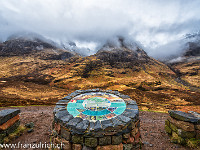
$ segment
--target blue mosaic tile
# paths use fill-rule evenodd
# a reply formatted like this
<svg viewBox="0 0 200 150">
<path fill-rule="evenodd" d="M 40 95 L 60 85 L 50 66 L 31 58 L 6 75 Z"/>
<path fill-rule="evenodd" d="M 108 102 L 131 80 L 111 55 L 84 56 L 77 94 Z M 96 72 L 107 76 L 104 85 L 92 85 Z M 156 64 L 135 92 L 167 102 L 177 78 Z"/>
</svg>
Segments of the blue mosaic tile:
<svg viewBox="0 0 200 150">
<path fill-rule="evenodd" d="M 113 94 L 108 93 L 104 92 L 89 92 L 91 93 L 87 93 L 81 94 L 71 99 L 67 105 L 67 109 L 70 114 L 74 116 L 72 117 L 78 117 L 83 119 L 84 120 L 96 121 L 98 120 L 102 121 L 103 120 L 107 120 L 115 117 L 123 113 L 126 108 L 126 104 L 123 99 Z"/>
</svg>

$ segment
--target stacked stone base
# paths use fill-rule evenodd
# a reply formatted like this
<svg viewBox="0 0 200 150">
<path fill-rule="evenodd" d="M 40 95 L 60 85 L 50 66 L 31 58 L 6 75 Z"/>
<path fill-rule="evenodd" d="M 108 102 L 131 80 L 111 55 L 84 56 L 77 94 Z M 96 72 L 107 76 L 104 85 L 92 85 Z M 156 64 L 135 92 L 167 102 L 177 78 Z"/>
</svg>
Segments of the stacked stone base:
<svg viewBox="0 0 200 150">
<path fill-rule="evenodd" d="M 126 150 L 139 149 L 141 145 L 140 146 L 141 141 L 141 137 L 139 129 L 140 125 L 139 116 L 139 112 L 138 107 L 135 101 L 131 99 L 128 95 L 123 95 L 117 91 L 94 89 L 87 90 L 78 90 L 72 93 L 65 97 L 57 103 L 54 109 L 53 133 L 52 144 L 63 144 L 63 149 L 68 150 Z M 118 97 L 122 99 L 126 105 L 126 109 L 121 114 L 116 116 L 109 119 L 92 121 L 92 120 L 83 119 L 80 117 L 73 117 L 66 109 L 69 102 L 75 97 L 81 94 L 89 93 L 91 92 L 97 92 L 101 92 L 105 94 L 113 94 Z"/>
<path fill-rule="evenodd" d="M 0 111 L 0 144 L 4 143 L 4 138 L 8 136 L 8 135 L 12 133 L 18 128 L 20 124 L 19 117 L 20 110 L 18 109 L 6 109 L 8 110 L 4 110 Z"/>
<path fill-rule="evenodd" d="M 129 150 L 140 149 L 141 147 L 141 137 L 139 129 L 140 124 L 139 119 L 137 122 L 131 123 L 131 126 L 128 126 L 132 128 L 130 133 L 125 133 L 117 135 L 110 135 L 102 134 L 99 138 L 98 135 L 93 137 L 89 136 L 74 134 L 73 136 L 70 131 L 58 123 L 54 123 L 54 127 L 53 134 L 52 143 L 55 144 L 62 144 L 62 146 L 63 150 L 106 150 L 110 149 L 115 150 Z"/>
<path fill-rule="evenodd" d="M 185 113 L 180 111 L 169 111 L 170 116 L 165 122 L 165 128 L 166 132 L 170 135 L 171 141 L 171 142 L 176 143 L 183 145 L 187 145 L 187 146 L 195 148 L 200 146 L 200 115 L 194 112 L 189 113 Z"/>
</svg>

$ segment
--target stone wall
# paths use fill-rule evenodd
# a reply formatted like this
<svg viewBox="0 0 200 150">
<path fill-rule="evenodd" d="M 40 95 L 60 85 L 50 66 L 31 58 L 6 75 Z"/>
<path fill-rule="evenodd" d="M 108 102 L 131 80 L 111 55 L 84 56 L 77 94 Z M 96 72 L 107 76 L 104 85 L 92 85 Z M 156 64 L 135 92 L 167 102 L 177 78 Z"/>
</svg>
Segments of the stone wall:
<svg viewBox="0 0 200 150">
<path fill-rule="evenodd" d="M 20 124 L 19 117 L 20 119 L 19 115 L 20 111 L 19 109 L 8 109 L 0 111 L 0 143 L 2 144 L 5 137 L 6 137 L 10 134 L 14 132 L 18 127 Z"/>
<path fill-rule="evenodd" d="M 188 113 L 187 113 L 180 111 L 175 111 L 171 110 L 170 112 L 169 110 L 169 117 L 165 122 L 165 129 L 166 131 L 170 136 L 172 142 L 177 143 L 191 147 L 195 148 L 196 147 L 200 146 L 200 114 L 191 111 Z"/>
<path fill-rule="evenodd" d="M 66 150 L 105 150 L 109 149 L 118 150 L 127 150 L 136 149 L 140 147 L 141 139 L 140 131 L 139 130 L 140 124 L 138 107 L 135 101 L 131 100 L 129 96 L 121 94 L 117 91 L 110 91 L 112 90 L 105 91 L 97 89 L 91 90 L 78 90 L 72 93 L 61 100 L 57 104 L 54 111 L 53 133 L 54 137 L 51 143 L 56 143 L 58 144 L 63 143 Z M 126 108 L 124 112 L 116 117 L 111 119 L 100 121 L 92 122 L 76 117 L 72 117 L 66 109 L 68 102 L 74 97 L 80 94 L 90 92 L 102 92 L 111 93 L 116 95 L 122 98 L 126 104 Z"/>
</svg>

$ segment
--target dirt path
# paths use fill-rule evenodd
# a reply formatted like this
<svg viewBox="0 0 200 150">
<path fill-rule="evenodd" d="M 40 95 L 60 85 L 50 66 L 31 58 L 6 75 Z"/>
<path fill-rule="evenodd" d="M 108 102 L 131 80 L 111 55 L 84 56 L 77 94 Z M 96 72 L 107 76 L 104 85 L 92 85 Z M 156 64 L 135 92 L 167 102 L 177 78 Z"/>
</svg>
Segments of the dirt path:
<svg viewBox="0 0 200 150">
<path fill-rule="evenodd" d="M 29 133 L 25 133 L 20 137 L 13 141 L 11 142 L 14 143 L 29 144 L 40 143 L 40 142 L 44 144 L 50 142 L 51 127 L 52 125 L 53 118 L 53 114 L 52 114 L 54 106 L 29 106 L 27 107 L 23 107 L 19 108 L 21 111 L 21 124 L 25 124 L 28 123 L 33 122 L 35 126 L 33 132 Z M 140 129 L 142 138 L 142 140 L 144 144 L 142 149 L 145 150 L 169 150 L 173 149 L 184 150 L 189 150 L 189 148 L 185 148 L 181 146 L 176 144 L 170 143 L 169 137 L 167 135 L 164 130 L 164 124 L 168 114 L 164 113 L 149 112 L 142 111 L 140 114 L 141 125 Z M 4 109 L 6 108 L 0 108 L 0 110 Z"/>
</svg>

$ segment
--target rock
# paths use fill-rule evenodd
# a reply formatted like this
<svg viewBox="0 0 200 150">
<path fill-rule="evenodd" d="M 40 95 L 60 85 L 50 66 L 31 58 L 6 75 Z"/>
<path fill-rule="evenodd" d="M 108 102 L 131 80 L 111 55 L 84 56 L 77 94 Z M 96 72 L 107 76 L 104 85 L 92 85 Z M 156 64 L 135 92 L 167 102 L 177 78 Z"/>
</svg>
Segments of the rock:
<svg viewBox="0 0 200 150">
<path fill-rule="evenodd" d="M 138 106 L 136 104 L 132 105 L 133 104 L 129 104 L 125 107 L 128 109 L 138 110 Z"/>
<path fill-rule="evenodd" d="M 131 132 L 131 136 L 133 136 L 134 137 L 138 132 L 139 130 L 136 126 Z"/>
<path fill-rule="evenodd" d="M 188 147 L 189 145 L 190 148 L 194 148 L 192 149 L 196 148 L 198 149 L 198 146 L 200 146 L 199 141 L 200 140 L 192 139 L 194 138 L 190 139 L 189 138 L 186 142 Z"/>
<path fill-rule="evenodd" d="M 60 122 L 64 125 L 72 119 L 75 118 L 70 114 L 66 116 L 63 116 L 60 120 Z"/>
<path fill-rule="evenodd" d="M 170 128 L 175 132 L 177 132 L 177 128 L 174 124 L 170 123 Z"/>
<path fill-rule="evenodd" d="M 172 133 L 172 131 L 169 126 L 165 125 L 165 131 L 169 134 L 171 135 Z"/>
<path fill-rule="evenodd" d="M 129 97 L 131 96 L 121 94 L 119 94 L 117 95 L 123 99 L 131 98 Z"/>
<path fill-rule="evenodd" d="M 84 145 L 82 150 L 95 150 L 93 148 L 85 146 Z"/>
<path fill-rule="evenodd" d="M 92 147 L 92 148 L 97 147 L 98 143 L 97 138 L 93 138 L 91 137 L 89 138 L 85 138 L 85 146 Z"/>
<path fill-rule="evenodd" d="M 33 128 L 34 127 L 34 123 L 32 122 L 25 124 L 25 127 L 29 128 Z"/>
<path fill-rule="evenodd" d="M 111 136 L 105 136 L 101 138 L 99 138 L 99 145 L 101 146 L 106 145 L 110 145 L 111 143 Z"/>
<path fill-rule="evenodd" d="M 77 124 L 81 122 L 83 119 L 81 118 L 74 118 L 70 120 L 66 125 L 66 127 L 76 128 Z"/>
<path fill-rule="evenodd" d="M 118 144 L 122 143 L 122 135 L 118 135 L 120 136 L 112 136 L 112 145 L 120 145 Z"/>
<path fill-rule="evenodd" d="M 82 145 L 80 144 L 73 144 L 72 146 L 72 150 L 82 150 Z"/>
<path fill-rule="evenodd" d="M 28 130 L 27 129 L 27 133 L 30 133 L 34 131 L 32 128 Z"/>
<path fill-rule="evenodd" d="M 139 111 L 138 110 L 126 109 L 122 115 L 123 115 L 130 118 L 134 121 L 135 121 L 137 116 L 139 113 Z"/>
<path fill-rule="evenodd" d="M 88 120 L 85 120 L 81 121 L 81 122 L 77 124 L 76 129 L 77 129 L 82 132 L 83 132 L 88 128 L 89 122 Z"/>
<path fill-rule="evenodd" d="M 14 132 L 19 126 L 20 125 L 20 121 L 19 120 L 16 122 L 6 130 L 6 133 L 7 135 Z"/>
<path fill-rule="evenodd" d="M 200 139 L 200 130 L 196 130 L 196 139 Z"/>
<path fill-rule="evenodd" d="M 0 130 L 6 130 L 10 127 L 16 122 L 19 120 L 19 115 L 16 116 L 10 119 L 5 123 L 1 125 L 0 126 Z"/>
<path fill-rule="evenodd" d="M 67 129 L 61 126 L 61 130 L 60 133 L 61 131 L 61 136 L 65 139 L 69 141 L 70 139 L 71 141 L 71 136 L 70 132 L 66 130 Z"/>
<path fill-rule="evenodd" d="M 111 120 L 113 123 L 114 128 L 115 127 L 123 125 L 123 122 L 118 120 L 114 118 L 111 119 Z"/>
<path fill-rule="evenodd" d="M 61 118 L 65 117 L 69 115 L 70 115 L 66 109 L 61 109 L 63 110 L 60 110 L 56 112 L 54 117 L 55 121 L 61 121 Z"/>
<path fill-rule="evenodd" d="M 165 126 L 166 124 L 169 128 L 170 124 L 169 120 L 165 120 Z"/>
<path fill-rule="evenodd" d="M 97 146 L 96 150 L 123 150 L 123 144 L 122 143 L 118 145 L 113 145 L 101 146 Z"/>
<path fill-rule="evenodd" d="M 123 133 L 123 138 L 128 139 L 130 137 L 130 133 L 125 133 L 124 135 Z"/>
<path fill-rule="evenodd" d="M 139 143 L 141 139 L 141 135 L 139 130 L 138 132 L 135 136 L 135 142 L 138 143 Z"/>
<path fill-rule="evenodd" d="M 133 146 L 132 144 L 123 144 L 123 150 L 132 150 Z"/>
<path fill-rule="evenodd" d="M 173 143 L 177 143 L 178 141 L 178 134 L 176 132 L 172 131 L 172 135 L 171 139 Z"/>
<path fill-rule="evenodd" d="M 137 105 L 136 101 L 135 101 L 131 99 L 127 99 L 126 102 L 128 104 L 133 105 Z"/>
<path fill-rule="evenodd" d="M 153 144 L 149 144 L 150 147 L 153 147 Z"/>
<path fill-rule="evenodd" d="M 71 145 L 70 141 L 62 140 L 62 148 L 65 150 L 73 150 L 71 149 Z"/>
<path fill-rule="evenodd" d="M 200 125 L 195 125 L 195 129 L 198 130 L 200 130 Z"/>
<path fill-rule="evenodd" d="M 200 119 L 200 114 L 196 112 L 192 111 L 188 111 L 188 113 L 190 113 L 194 115 L 196 117 Z"/>
<path fill-rule="evenodd" d="M 170 117 L 168 120 L 171 122 L 169 123 L 171 123 L 177 127 L 182 129 L 186 131 L 194 131 L 195 130 L 194 125 L 194 124 L 188 122 L 180 121 L 177 120 Z"/>
<path fill-rule="evenodd" d="M 6 122 L 20 113 L 20 110 L 18 109 L 4 109 L 6 110 L 1 110 L 0 113 L 0 125 Z"/>
<path fill-rule="evenodd" d="M 72 138 L 72 142 L 75 144 L 83 144 L 83 136 L 77 135 L 73 135 Z"/>
<path fill-rule="evenodd" d="M 94 130 L 97 131 L 101 129 L 101 122 L 99 120 L 95 122 Z"/>
<path fill-rule="evenodd" d="M 67 96 L 62 99 L 64 100 L 71 100 L 72 97 L 68 96 Z"/>
<path fill-rule="evenodd" d="M 185 131 L 181 129 L 178 129 L 178 132 L 177 132 L 180 137 L 185 138 L 194 138 L 195 136 L 195 132 L 194 131 L 192 132 Z"/>
<path fill-rule="evenodd" d="M 126 123 L 124 124 L 128 124 L 131 120 L 130 118 L 122 115 L 120 115 L 115 118 L 120 121 Z"/>
<path fill-rule="evenodd" d="M 130 135 L 128 139 L 125 139 L 124 138 L 123 143 L 128 144 L 134 144 L 135 139 L 133 139 L 135 138 L 131 136 Z"/>
<path fill-rule="evenodd" d="M 109 127 L 113 127 L 113 124 L 111 120 L 104 120 L 102 121 L 101 122 L 102 126 L 103 130 L 104 130 Z"/>
<path fill-rule="evenodd" d="M 196 117 L 192 114 L 190 113 L 186 113 L 181 111 L 177 111 L 171 110 L 169 111 L 168 111 L 171 117 L 176 119 L 179 120 L 193 123 L 197 123 L 200 122 L 200 119 Z"/>
</svg>

